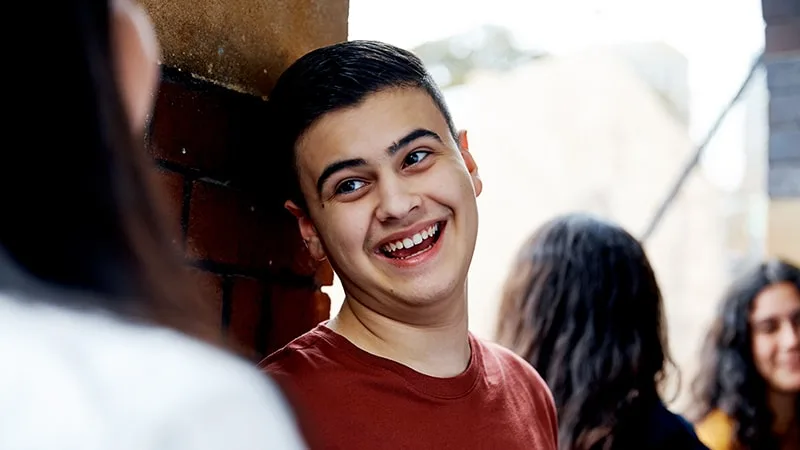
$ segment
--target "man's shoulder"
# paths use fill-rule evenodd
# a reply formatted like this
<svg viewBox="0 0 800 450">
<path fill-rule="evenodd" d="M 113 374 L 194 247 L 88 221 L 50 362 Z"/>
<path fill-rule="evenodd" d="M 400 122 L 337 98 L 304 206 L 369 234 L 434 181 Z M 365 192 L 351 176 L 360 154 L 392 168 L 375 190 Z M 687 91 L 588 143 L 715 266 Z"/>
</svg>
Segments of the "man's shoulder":
<svg viewBox="0 0 800 450">
<path fill-rule="evenodd" d="M 510 350 L 497 343 L 487 340 L 479 338 L 475 338 L 481 345 L 485 352 L 494 356 L 506 362 L 516 365 L 528 365 L 526 361 Z"/>
<path fill-rule="evenodd" d="M 335 364 L 335 349 L 332 343 L 328 341 L 318 326 L 296 338 L 278 350 L 264 358 L 258 365 L 261 370 L 276 378 L 289 377 L 296 377 L 318 373 L 328 365 Z"/>
<path fill-rule="evenodd" d="M 522 416 L 526 417 L 527 424 L 539 433 L 542 440 L 536 448 L 556 449 L 557 436 L 558 432 L 557 417 L 554 399 L 546 383 L 534 367 L 522 358 L 510 350 L 496 343 L 483 340 L 477 340 L 483 351 L 483 357 L 486 374 L 492 384 L 505 391 L 510 396 L 517 400 L 524 399 L 530 399 L 522 402 Z"/>
<path fill-rule="evenodd" d="M 538 371 L 522 358 L 510 350 L 494 342 L 480 339 L 477 339 L 484 351 L 484 359 L 487 365 L 497 365 L 501 366 L 507 371 L 511 371 L 530 378 L 533 383 L 545 385 L 545 383 Z"/>
<path fill-rule="evenodd" d="M 510 350 L 494 342 L 478 339 L 484 354 L 484 364 L 488 373 L 502 374 L 508 385 L 513 389 L 522 388 L 534 393 L 539 400 L 548 403 L 552 403 L 552 396 L 545 381 L 535 368 L 522 358 Z"/>
</svg>

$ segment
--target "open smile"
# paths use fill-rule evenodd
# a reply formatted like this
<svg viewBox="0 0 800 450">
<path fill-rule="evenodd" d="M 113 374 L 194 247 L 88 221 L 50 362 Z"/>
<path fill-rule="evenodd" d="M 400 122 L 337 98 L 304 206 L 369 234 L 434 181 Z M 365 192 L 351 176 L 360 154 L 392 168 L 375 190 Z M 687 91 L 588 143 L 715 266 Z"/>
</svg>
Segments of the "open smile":
<svg viewBox="0 0 800 450">
<path fill-rule="evenodd" d="M 408 262 L 418 259 L 425 254 L 436 248 L 446 225 L 446 221 L 438 221 L 424 226 L 416 230 L 393 236 L 378 245 L 376 252 L 388 259 L 398 263 L 404 261 Z"/>
</svg>

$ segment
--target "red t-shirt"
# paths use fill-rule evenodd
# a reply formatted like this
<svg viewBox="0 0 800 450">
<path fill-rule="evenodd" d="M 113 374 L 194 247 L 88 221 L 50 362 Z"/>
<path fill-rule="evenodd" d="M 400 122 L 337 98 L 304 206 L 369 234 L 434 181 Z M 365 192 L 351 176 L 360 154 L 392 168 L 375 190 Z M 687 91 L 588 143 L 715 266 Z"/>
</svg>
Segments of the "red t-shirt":
<svg viewBox="0 0 800 450">
<path fill-rule="evenodd" d="M 455 378 L 438 378 L 424 375 L 396 362 L 363 351 L 342 336 L 321 324 L 265 359 L 260 366 L 281 384 L 296 410 L 299 421 L 309 443 L 314 449 L 496 449 L 557 450 L 557 421 L 554 401 L 544 381 L 532 367 L 513 353 L 495 344 L 482 342 L 470 334 L 471 356 L 467 369 Z"/>
</svg>

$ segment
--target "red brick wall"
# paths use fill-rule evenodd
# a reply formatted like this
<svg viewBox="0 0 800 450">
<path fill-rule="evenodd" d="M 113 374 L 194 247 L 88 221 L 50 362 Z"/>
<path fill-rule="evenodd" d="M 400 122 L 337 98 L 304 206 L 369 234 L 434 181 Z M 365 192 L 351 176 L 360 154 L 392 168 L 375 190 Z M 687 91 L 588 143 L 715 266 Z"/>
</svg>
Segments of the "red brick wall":
<svg viewBox="0 0 800 450">
<path fill-rule="evenodd" d="M 270 142 L 267 104 L 264 100 L 194 79 L 184 73 L 164 67 L 162 80 L 147 137 L 147 146 L 158 164 L 157 178 L 167 199 L 175 244 L 183 247 L 194 279 L 207 301 L 218 306 L 221 330 L 245 348 L 248 357 L 256 360 L 275 350 L 329 316 L 330 302 L 318 287 L 332 283 L 332 272 L 327 264 L 319 265 L 310 258 L 301 240 L 294 218 L 282 207 L 289 170 L 269 165 Z"/>
</svg>

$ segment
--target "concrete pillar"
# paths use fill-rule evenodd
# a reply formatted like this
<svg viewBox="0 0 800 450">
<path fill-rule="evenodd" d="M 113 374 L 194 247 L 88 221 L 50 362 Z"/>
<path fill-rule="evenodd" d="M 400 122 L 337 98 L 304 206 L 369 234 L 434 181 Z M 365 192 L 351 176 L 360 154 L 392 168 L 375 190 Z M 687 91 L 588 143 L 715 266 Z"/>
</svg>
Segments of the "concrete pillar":
<svg viewBox="0 0 800 450">
<path fill-rule="evenodd" d="M 140 0 L 154 21 L 163 52 L 163 63 L 234 89 L 265 97 L 282 71 L 303 54 L 315 48 L 346 40 L 349 0 Z"/>
<path fill-rule="evenodd" d="M 767 177 L 769 197 L 767 239 L 766 248 L 769 256 L 780 256 L 800 265 L 800 0 L 761 0 L 765 24 L 766 55 L 765 59 L 770 97 L 769 106 L 769 168 Z"/>
</svg>

